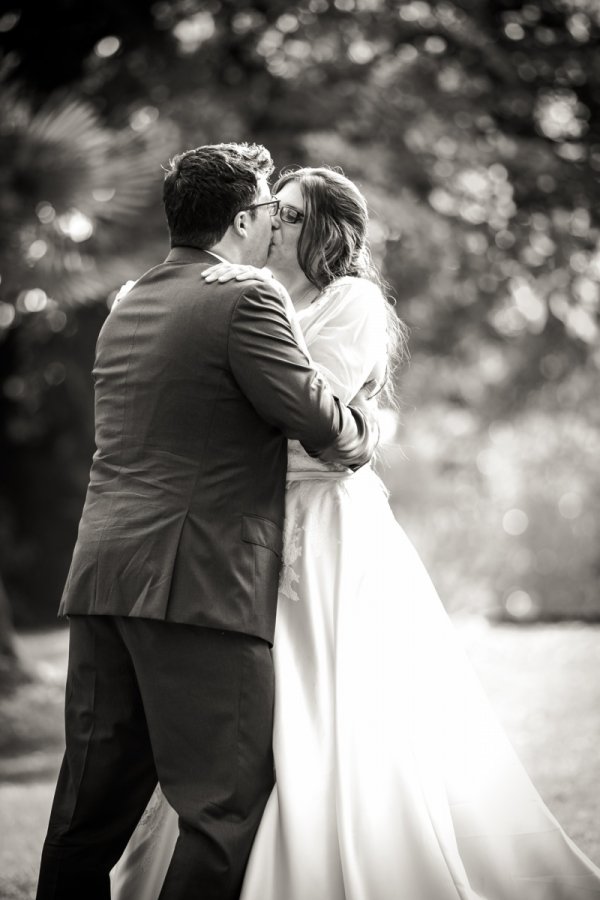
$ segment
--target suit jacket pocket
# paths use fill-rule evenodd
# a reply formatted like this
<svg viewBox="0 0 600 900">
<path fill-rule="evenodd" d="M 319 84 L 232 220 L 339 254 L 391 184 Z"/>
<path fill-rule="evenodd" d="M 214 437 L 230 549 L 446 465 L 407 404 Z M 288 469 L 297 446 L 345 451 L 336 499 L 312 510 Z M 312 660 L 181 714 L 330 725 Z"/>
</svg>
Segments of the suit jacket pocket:
<svg viewBox="0 0 600 900">
<path fill-rule="evenodd" d="M 281 528 L 271 521 L 263 517 L 250 515 L 242 516 L 242 540 L 267 549 L 271 551 L 279 557 L 282 555 L 282 546 L 283 538 Z"/>
<path fill-rule="evenodd" d="M 267 519 L 256 516 L 242 516 L 242 541 L 253 545 L 254 569 L 254 595 L 255 609 L 262 609 L 266 621 L 274 621 L 277 598 L 282 550 L 282 533 L 280 528 L 274 523 Z"/>
</svg>

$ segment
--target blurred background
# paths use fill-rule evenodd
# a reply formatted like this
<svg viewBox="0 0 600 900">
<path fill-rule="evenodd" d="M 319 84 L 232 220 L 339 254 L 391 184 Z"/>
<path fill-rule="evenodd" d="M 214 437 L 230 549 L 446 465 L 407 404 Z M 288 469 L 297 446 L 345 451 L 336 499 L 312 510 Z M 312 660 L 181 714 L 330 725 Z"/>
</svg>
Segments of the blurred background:
<svg viewBox="0 0 600 900">
<path fill-rule="evenodd" d="M 400 422 L 387 418 L 389 445 L 380 464 L 399 518 L 417 544 L 448 608 L 516 619 L 600 618 L 600 484 L 599 323 L 600 273 L 600 8 L 595 0 L 392 2 L 388 0 L 262 0 L 181 0 L 10 3 L 1 15 L 0 143 L 2 163 L 0 190 L 0 463 L 0 564 L 6 604 L 17 627 L 53 622 L 73 547 L 93 450 L 92 365 L 96 335 L 120 285 L 164 258 L 169 247 L 161 202 L 162 164 L 176 151 L 203 143 L 245 139 L 267 144 L 279 169 L 291 164 L 338 164 L 365 192 L 372 212 L 372 249 L 396 295 L 398 315 L 410 326 L 412 362 L 397 373 Z"/>
<path fill-rule="evenodd" d="M 53 625 L 76 533 L 93 449 L 92 366 L 96 336 L 121 284 L 164 258 L 169 247 L 161 202 L 162 165 L 174 152 L 208 142 L 247 140 L 267 144 L 279 169 L 292 164 L 337 164 L 361 187 L 370 202 L 372 250 L 397 298 L 397 313 L 410 327 L 411 362 L 396 373 L 398 410 L 386 415 L 387 444 L 379 464 L 398 518 L 416 544 L 448 609 L 498 622 L 598 622 L 600 618 L 600 405 L 599 401 L 600 197 L 600 9 L 597 0 L 306 0 L 294 1 L 197 0 L 50 0 L 43 4 L 3 0 L 0 16 L 0 471 L 0 687 L 32 679 L 12 637 L 11 621 L 22 633 Z M 599 657 L 598 641 L 577 625 L 589 671 Z M 540 652 L 556 659 L 557 647 L 542 642 Z"/>
</svg>

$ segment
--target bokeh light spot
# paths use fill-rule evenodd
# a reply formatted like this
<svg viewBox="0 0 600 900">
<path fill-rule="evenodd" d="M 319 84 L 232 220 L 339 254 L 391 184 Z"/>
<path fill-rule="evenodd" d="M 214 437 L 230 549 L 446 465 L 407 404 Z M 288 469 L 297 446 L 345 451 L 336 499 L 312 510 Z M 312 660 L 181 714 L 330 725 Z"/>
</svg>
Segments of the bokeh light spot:
<svg viewBox="0 0 600 900">
<path fill-rule="evenodd" d="M 14 320 L 16 313 L 14 307 L 10 304 L 0 302 L 0 328 L 5 329 L 10 327 Z"/>
<path fill-rule="evenodd" d="M 57 386 L 65 381 L 66 371 L 64 364 L 58 361 L 53 361 L 47 365 L 44 371 L 44 379 L 49 386 Z"/>
<path fill-rule="evenodd" d="M 206 11 L 199 11 L 193 15 L 177 23 L 173 29 L 173 34 L 179 44 L 181 51 L 186 54 L 194 53 L 204 42 L 208 40 L 214 35 L 216 28 L 214 19 L 210 12 Z"/>
<path fill-rule="evenodd" d="M 0 33 L 6 33 L 13 29 L 18 23 L 20 19 L 20 12 L 16 11 L 10 11 L 1 16 L 0 17 Z"/>
<path fill-rule="evenodd" d="M 63 310 L 57 309 L 52 309 L 47 316 L 47 322 L 48 326 L 53 333 L 59 333 L 63 331 L 67 324 L 68 319 L 66 314 Z"/>
<path fill-rule="evenodd" d="M 77 243 L 85 241 L 89 239 L 93 233 L 94 227 L 92 221 L 77 209 L 73 209 L 58 218 L 58 223 L 60 230 L 72 240 Z"/>
<path fill-rule="evenodd" d="M 117 53 L 121 46 L 121 42 L 119 38 L 115 36 L 106 36 L 97 42 L 94 51 L 99 58 L 108 58 Z"/>
<path fill-rule="evenodd" d="M 369 63 L 375 57 L 375 49 L 373 45 L 366 41 L 361 40 L 352 42 L 348 49 L 348 55 L 351 61 L 359 65 L 364 65 Z"/>
<path fill-rule="evenodd" d="M 505 607 L 507 612 L 513 617 L 519 619 L 526 619 L 534 616 L 536 609 L 536 605 L 530 595 L 524 590 L 519 589 L 510 593 L 505 600 Z"/>
<path fill-rule="evenodd" d="M 53 222 L 56 217 L 56 213 L 53 207 L 48 202 L 40 202 L 36 207 L 36 213 L 39 219 L 42 224 L 49 224 Z"/>
<path fill-rule="evenodd" d="M 299 25 L 297 17 L 290 13 L 283 13 L 277 20 L 276 25 L 277 29 L 283 33 L 292 33 L 298 29 Z"/>
<path fill-rule="evenodd" d="M 577 12 L 567 18 L 566 24 L 569 31 L 573 38 L 581 42 L 587 42 L 590 37 L 590 27 L 591 25 L 589 17 L 583 12 Z"/>
<path fill-rule="evenodd" d="M 131 127 L 134 131 L 140 132 L 146 129 L 157 121 L 159 117 L 159 110 L 153 106 L 145 106 L 136 110 L 131 114 L 129 119 Z"/>
<path fill-rule="evenodd" d="M 436 55 L 440 55 L 446 50 L 447 46 L 445 39 L 439 36 L 429 36 L 425 42 L 424 47 L 427 52 Z"/>
<path fill-rule="evenodd" d="M 511 22 L 506 25 L 504 30 L 506 35 L 510 40 L 517 41 L 522 40 L 525 36 L 525 32 L 521 25 L 515 22 Z"/>
<path fill-rule="evenodd" d="M 558 506 L 560 514 L 565 518 L 571 520 L 578 518 L 582 514 L 583 504 L 581 496 L 576 492 L 571 491 L 563 494 L 559 499 Z"/>
<path fill-rule="evenodd" d="M 505 532 L 512 536 L 519 536 L 527 530 L 529 522 L 528 516 L 523 510 L 516 508 L 512 508 L 505 513 L 502 520 L 502 526 Z"/>
<path fill-rule="evenodd" d="M 402 20 L 410 22 L 423 21 L 428 19 L 431 15 L 431 8 L 430 4 L 421 0 L 413 0 L 413 2 L 403 3 L 399 10 L 399 15 Z"/>
<path fill-rule="evenodd" d="M 7 378 L 3 386 L 3 393 L 9 400 L 16 401 L 23 397 L 26 392 L 26 384 L 25 379 L 19 376 L 12 376 Z"/>
<path fill-rule="evenodd" d="M 39 288 L 35 288 L 25 292 L 22 299 L 23 306 L 25 311 L 31 313 L 39 312 L 45 309 L 48 303 L 48 298 L 45 292 Z"/>
<path fill-rule="evenodd" d="M 108 202 L 114 198 L 116 192 L 115 188 L 100 188 L 92 190 L 92 198 L 98 202 Z"/>
<path fill-rule="evenodd" d="M 26 255 L 30 261 L 39 261 L 47 253 L 48 247 L 46 241 L 39 239 L 31 243 Z"/>
</svg>

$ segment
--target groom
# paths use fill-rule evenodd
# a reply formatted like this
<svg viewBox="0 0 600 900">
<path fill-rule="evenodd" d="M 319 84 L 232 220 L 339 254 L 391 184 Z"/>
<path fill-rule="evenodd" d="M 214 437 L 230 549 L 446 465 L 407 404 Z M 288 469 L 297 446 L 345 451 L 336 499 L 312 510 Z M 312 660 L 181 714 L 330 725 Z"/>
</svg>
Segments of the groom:
<svg viewBox="0 0 600 900">
<path fill-rule="evenodd" d="M 276 290 L 257 282 L 209 285 L 199 276 L 219 258 L 261 266 L 266 262 L 277 205 L 266 182 L 274 166 L 266 149 L 256 145 L 224 144 L 197 148 L 175 157 L 164 181 L 164 202 L 173 246 L 165 262 L 148 271 L 110 314 L 99 336 L 94 372 L 96 445 L 88 492 L 60 612 L 70 617 L 70 643 L 66 698 L 66 746 L 42 857 L 37 900 L 105 900 L 110 897 L 109 872 L 121 855 L 158 781 L 179 816 L 180 832 L 160 900 L 233 900 L 238 897 L 249 852 L 273 779 L 271 744 L 273 677 L 270 650 L 274 628 L 284 509 L 286 438 L 299 439 L 310 454 L 358 468 L 371 457 L 378 431 L 360 412 L 341 405 L 295 342 L 282 300 Z"/>
</svg>

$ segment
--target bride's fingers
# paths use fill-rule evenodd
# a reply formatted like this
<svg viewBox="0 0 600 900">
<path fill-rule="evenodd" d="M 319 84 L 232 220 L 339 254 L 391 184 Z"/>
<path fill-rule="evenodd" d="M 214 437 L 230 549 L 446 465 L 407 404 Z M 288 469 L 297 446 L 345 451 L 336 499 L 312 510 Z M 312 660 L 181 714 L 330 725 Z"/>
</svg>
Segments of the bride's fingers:
<svg viewBox="0 0 600 900">
<path fill-rule="evenodd" d="M 236 280 L 241 281 L 254 280 L 254 281 L 258 280 L 267 281 L 270 277 L 267 273 L 260 269 L 252 268 L 245 268 L 236 275 Z"/>
<path fill-rule="evenodd" d="M 237 270 L 234 269 L 230 270 L 225 270 L 224 272 L 220 273 L 217 279 L 218 283 L 225 283 L 236 278 L 238 274 Z"/>
<path fill-rule="evenodd" d="M 231 271 L 233 267 L 228 264 L 217 264 L 208 268 L 201 273 L 202 277 L 208 282 L 213 282 L 219 279 L 224 275 Z M 229 277 L 233 277 L 233 275 L 229 275 Z"/>
<path fill-rule="evenodd" d="M 129 280 L 121 286 L 117 293 L 115 297 L 115 303 L 117 303 L 125 297 L 129 292 L 136 282 L 135 280 Z"/>
<path fill-rule="evenodd" d="M 247 266 L 230 264 L 222 264 L 219 266 L 214 267 L 210 274 L 207 269 L 203 274 L 205 281 L 209 283 L 217 282 L 221 283 L 225 283 L 234 279 L 245 280 L 249 278 L 256 278 L 256 269 Z"/>
<path fill-rule="evenodd" d="M 222 263 L 210 267 L 203 272 L 202 276 L 207 283 L 212 283 L 216 281 L 220 283 L 225 283 L 234 279 L 240 282 L 244 282 L 248 280 L 256 280 L 267 282 L 272 281 L 272 273 L 268 268 L 264 267 L 260 269 L 254 266 L 229 264 L 230 263 Z"/>
</svg>

